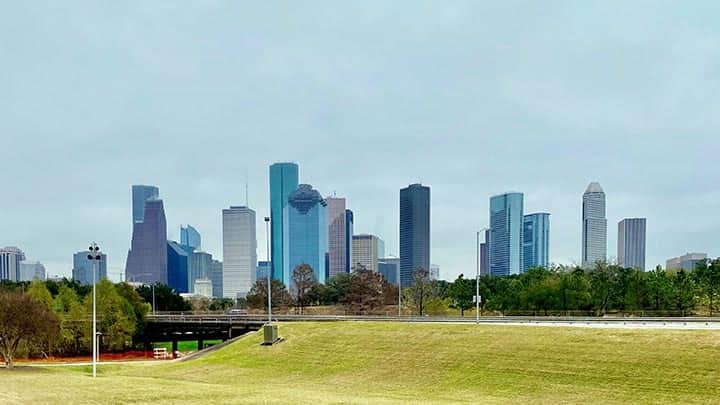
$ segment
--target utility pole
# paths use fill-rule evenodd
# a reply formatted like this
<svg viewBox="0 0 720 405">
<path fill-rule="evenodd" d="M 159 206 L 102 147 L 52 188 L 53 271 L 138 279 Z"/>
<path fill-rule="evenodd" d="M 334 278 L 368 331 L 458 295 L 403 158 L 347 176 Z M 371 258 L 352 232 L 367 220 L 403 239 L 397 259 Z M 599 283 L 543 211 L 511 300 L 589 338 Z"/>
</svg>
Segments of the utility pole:
<svg viewBox="0 0 720 405">
<path fill-rule="evenodd" d="M 272 325 L 271 292 L 271 286 L 272 278 L 271 274 L 272 270 L 272 266 L 269 266 L 267 270 L 267 277 L 268 315 L 268 324 Z M 270 218 L 265 216 L 264 220 L 266 225 L 266 256 L 267 264 L 270 265 L 270 254 L 269 231 L 269 226 Z"/>
<path fill-rule="evenodd" d="M 93 320 L 92 335 L 93 342 L 92 347 L 93 354 L 92 359 L 92 372 L 93 378 L 96 378 L 96 372 L 98 356 L 97 322 L 96 311 L 96 288 L 98 268 L 98 262 L 101 260 L 102 256 L 100 249 L 94 241 L 88 249 L 89 251 L 87 258 L 92 261 L 93 265 L 93 312 L 92 316 Z"/>
</svg>

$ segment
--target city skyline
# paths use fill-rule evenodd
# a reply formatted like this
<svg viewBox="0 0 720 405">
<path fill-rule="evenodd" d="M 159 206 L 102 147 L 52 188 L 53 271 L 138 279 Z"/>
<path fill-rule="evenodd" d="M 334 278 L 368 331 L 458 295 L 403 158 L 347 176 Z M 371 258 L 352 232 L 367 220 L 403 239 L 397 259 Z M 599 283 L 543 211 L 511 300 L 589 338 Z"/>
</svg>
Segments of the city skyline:
<svg viewBox="0 0 720 405">
<path fill-rule="evenodd" d="M 162 189 L 170 240 L 180 240 L 177 226 L 188 222 L 203 233 L 203 249 L 222 257 L 220 208 L 245 203 L 257 210 L 258 219 L 268 215 L 267 166 L 273 162 L 291 160 L 302 165 L 302 176 L 325 195 L 341 194 L 355 213 L 354 232 L 381 235 L 389 254 L 399 254 L 397 189 L 417 181 L 433 187 L 432 260 L 441 266 L 445 279 L 475 269 L 475 232 L 487 226 L 488 197 L 512 189 L 525 193 L 525 211 L 552 213 L 551 263 L 581 263 L 581 194 L 591 180 L 601 183 L 607 194 L 608 258 L 614 260 L 618 220 L 641 215 L 652 225 L 645 256 L 648 268 L 690 251 L 717 256 L 720 173 L 709 164 L 719 148 L 716 85 L 720 29 L 706 7 L 648 7 L 626 3 L 623 14 L 610 6 L 547 5 L 539 17 L 532 7 L 455 2 L 430 9 L 393 1 L 378 11 L 362 5 L 325 10 L 312 4 L 284 17 L 274 36 L 264 29 L 278 17 L 260 5 L 173 4 L 122 5 L 122 12 L 108 14 L 100 4 L 70 3 L 62 18 L 37 18 L 36 5 L 11 3 L 0 25 L 10 57 L 2 63 L 0 128 L 7 153 L 0 162 L 6 189 L 23 198 L 0 198 L 0 246 L 17 246 L 47 267 L 48 275 L 71 275 L 72 254 L 95 240 L 108 255 L 108 275 L 116 281 L 123 270 L 132 230 L 129 185 L 154 184 Z M 258 241 L 264 241 L 264 224 L 257 224 Z M 265 243 L 259 243 L 258 256 L 264 258 Z M 666 24 L 679 14 L 682 24 Z M 245 199 L 245 178 L 249 183 L 249 201 Z"/>
</svg>

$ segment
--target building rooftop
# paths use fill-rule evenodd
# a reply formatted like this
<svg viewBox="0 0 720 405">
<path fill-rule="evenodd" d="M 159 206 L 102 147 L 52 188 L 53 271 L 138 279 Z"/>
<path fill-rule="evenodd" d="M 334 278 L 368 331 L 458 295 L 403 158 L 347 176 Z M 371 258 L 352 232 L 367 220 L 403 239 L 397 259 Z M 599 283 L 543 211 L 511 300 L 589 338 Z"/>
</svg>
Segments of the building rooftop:
<svg viewBox="0 0 720 405">
<path fill-rule="evenodd" d="M 586 193 L 604 193 L 604 191 L 598 182 L 591 182 L 588 186 L 585 192 Z"/>
</svg>

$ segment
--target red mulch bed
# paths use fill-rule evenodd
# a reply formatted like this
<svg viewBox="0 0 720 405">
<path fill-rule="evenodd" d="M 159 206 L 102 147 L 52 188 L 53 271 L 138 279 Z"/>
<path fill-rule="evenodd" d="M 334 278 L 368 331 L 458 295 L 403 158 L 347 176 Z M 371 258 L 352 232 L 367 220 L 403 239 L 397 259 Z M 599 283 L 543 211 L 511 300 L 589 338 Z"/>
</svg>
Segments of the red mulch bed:
<svg viewBox="0 0 720 405">
<path fill-rule="evenodd" d="M 153 351 L 146 352 L 142 351 L 128 351 L 130 352 L 118 353 L 100 353 L 99 361 L 105 362 L 106 361 L 118 361 L 141 360 L 153 359 Z M 91 355 L 87 355 L 85 356 L 63 357 L 51 356 L 47 358 L 33 358 L 15 359 L 19 362 L 45 362 L 49 363 L 72 362 L 89 362 L 93 359 Z"/>
</svg>

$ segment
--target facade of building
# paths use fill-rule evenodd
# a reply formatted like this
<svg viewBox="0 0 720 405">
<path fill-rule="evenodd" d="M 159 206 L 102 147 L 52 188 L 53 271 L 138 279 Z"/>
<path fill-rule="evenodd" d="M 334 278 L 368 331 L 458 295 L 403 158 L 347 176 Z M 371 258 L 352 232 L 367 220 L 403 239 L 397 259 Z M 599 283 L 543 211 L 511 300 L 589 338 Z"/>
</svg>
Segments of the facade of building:
<svg viewBox="0 0 720 405">
<path fill-rule="evenodd" d="M 207 298 L 213 298 L 213 293 L 212 280 L 205 278 L 199 278 L 194 281 L 193 287 L 193 291 L 195 295 Z"/>
<path fill-rule="evenodd" d="M 86 285 L 91 285 L 93 281 L 93 269 L 94 263 L 97 263 L 98 268 L 98 272 L 96 275 L 96 282 L 108 277 L 107 276 L 107 258 L 106 254 L 101 254 L 101 259 L 98 261 L 89 259 L 90 251 L 80 251 L 73 255 L 72 279 Z"/>
<path fill-rule="evenodd" d="M 7 247 L 0 249 L 0 280 L 19 281 L 21 274 L 21 262 L 25 260 L 25 255 L 23 251 L 16 247 Z"/>
<path fill-rule="evenodd" d="M 314 272 L 316 279 L 319 283 L 325 283 L 326 267 L 328 248 L 327 206 L 325 201 L 317 190 L 306 184 L 301 184 L 294 192 L 290 194 L 283 218 L 284 252 L 283 263 L 284 275 L 283 283 L 291 289 L 292 272 L 299 264 L 307 264 L 311 266 Z"/>
<path fill-rule="evenodd" d="M 352 253 L 352 241 L 354 229 L 354 212 L 346 208 L 345 213 L 345 223 L 346 227 L 345 234 L 346 264 L 345 272 L 350 273 L 353 262 Z"/>
<path fill-rule="evenodd" d="M 490 274 L 494 276 L 506 276 L 520 274 L 523 270 L 523 222 L 524 218 L 523 211 L 524 197 L 522 193 L 513 192 L 490 197 L 490 227 L 489 264 Z"/>
<path fill-rule="evenodd" d="M 36 262 L 22 263 L 20 265 L 20 281 L 33 281 L 35 278 L 43 282 L 46 278 L 46 270 L 43 264 L 37 261 Z"/>
<path fill-rule="evenodd" d="M 597 262 L 605 262 L 607 259 L 607 230 L 606 207 L 606 196 L 600 184 L 596 182 L 591 182 L 583 195 L 582 218 L 583 222 L 582 237 L 582 265 L 585 267 L 591 266 Z"/>
<path fill-rule="evenodd" d="M 440 268 L 439 266 L 435 264 L 431 264 L 430 267 L 429 275 L 428 275 L 430 280 L 439 280 L 440 278 Z"/>
<path fill-rule="evenodd" d="M 298 188 L 299 174 L 299 169 L 296 163 L 276 163 L 270 166 L 269 173 L 270 188 L 271 232 L 271 258 L 273 278 L 277 280 L 284 280 L 287 272 L 284 268 L 285 246 L 284 244 L 287 239 L 283 233 L 286 228 L 284 221 L 284 217 L 288 202 L 289 196 Z"/>
<path fill-rule="evenodd" d="M 378 261 L 378 272 L 383 275 L 390 284 L 397 285 L 400 269 L 400 258 L 379 258 Z"/>
<path fill-rule="evenodd" d="M 351 271 L 359 265 L 364 267 L 368 270 L 375 272 L 379 271 L 378 268 L 378 260 L 384 256 L 384 243 L 378 236 L 367 234 L 362 234 L 358 235 L 353 235 L 352 244 L 352 257 L 354 261 L 351 267 Z"/>
<path fill-rule="evenodd" d="M 271 271 L 271 266 L 272 266 L 271 262 L 265 261 L 258 261 L 256 275 L 256 281 L 259 280 L 266 280 L 268 276 L 268 272 Z"/>
<path fill-rule="evenodd" d="M 222 281 L 223 273 L 223 262 L 213 259 L 211 269 L 211 276 L 210 276 L 212 284 L 213 297 L 217 298 L 221 298 L 223 295 L 223 285 Z"/>
<path fill-rule="evenodd" d="M 163 201 L 157 198 L 157 188 L 150 186 L 133 186 L 133 209 L 134 219 L 132 240 L 126 263 L 126 281 L 148 284 L 159 283 L 168 284 L 167 262 L 167 229 Z M 135 214 L 143 213 L 143 220 L 138 220 Z M 153 199 L 141 201 L 145 196 L 149 196 Z M 143 209 L 138 208 L 144 204 Z"/>
<path fill-rule="evenodd" d="M 325 200 L 327 204 L 328 228 L 328 269 L 327 278 L 331 277 L 337 274 L 346 272 L 347 266 L 347 242 L 346 233 L 347 229 L 346 222 L 346 202 L 345 198 L 328 197 Z"/>
<path fill-rule="evenodd" d="M 410 287 L 413 283 L 413 274 L 419 267 L 429 272 L 430 261 L 430 187 L 419 184 L 412 184 L 400 190 L 400 222 L 399 227 L 401 274 L 401 287 Z"/>
<path fill-rule="evenodd" d="M 255 282 L 257 262 L 256 216 L 254 210 L 244 206 L 236 206 L 222 210 L 223 229 L 223 297 L 233 299 L 245 297 Z"/>
<path fill-rule="evenodd" d="M 639 269 L 645 271 L 646 243 L 646 218 L 627 218 L 622 220 L 618 224 L 618 242 L 617 253 L 618 265 L 623 267 Z"/>
<path fill-rule="evenodd" d="M 185 226 L 181 225 L 180 230 L 180 244 L 191 247 L 196 250 L 201 250 L 201 236 L 199 232 L 195 228 L 190 225 Z"/>
<path fill-rule="evenodd" d="M 549 237 L 550 221 L 549 223 L 550 213 L 532 213 L 524 216 L 523 235 L 523 271 L 525 272 L 531 268 L 541 267 L 547 269 L 549 268 Z"/>
<path fill-rule="evenodd" d="M 681 256 L 666 260 L 666 270 L 677 270 L 694 271 L 696 264 L 704 260 L 707 260 L 707 254 L 703 253 L 687 253 Z"/>
<path fill-rule="evenodd" d="M 159 199 L 159 190 L 157 186 L 139 185 L 132 185 L 132 209 L 133 223 L 139 222 L 143 222 L 144 220 L 145 202 Z"/>
<path fill-rule="evenodd" d="M 181 245 L 174 241 L 167 241 L 167 258 L 168 280 L 167 284 L 178 293 L 191 293 L 191 284 L 189 284 L 189 254 Z"/>
<path fill-rule="evenodd" d="M 194 286 L 197 279 L 211 279 L 212 267 L 213 258 L 211 254 L 200 250 L 196 250 L 188 255 L 189 262 L 188 271 L 188 286 Z M 190 293 L 198 293 L 191 289 Z"/>
<path fill-rule="evenodd" d="M 481 275 L 489 275 L 490 273 L 489 268 L 490 270 L 489 259 L 489 247 L 490 233 L 489 229 L 484 231 L 484 242 L 481 243 L 479 248 L 480 272 Z"/>
</svg>

